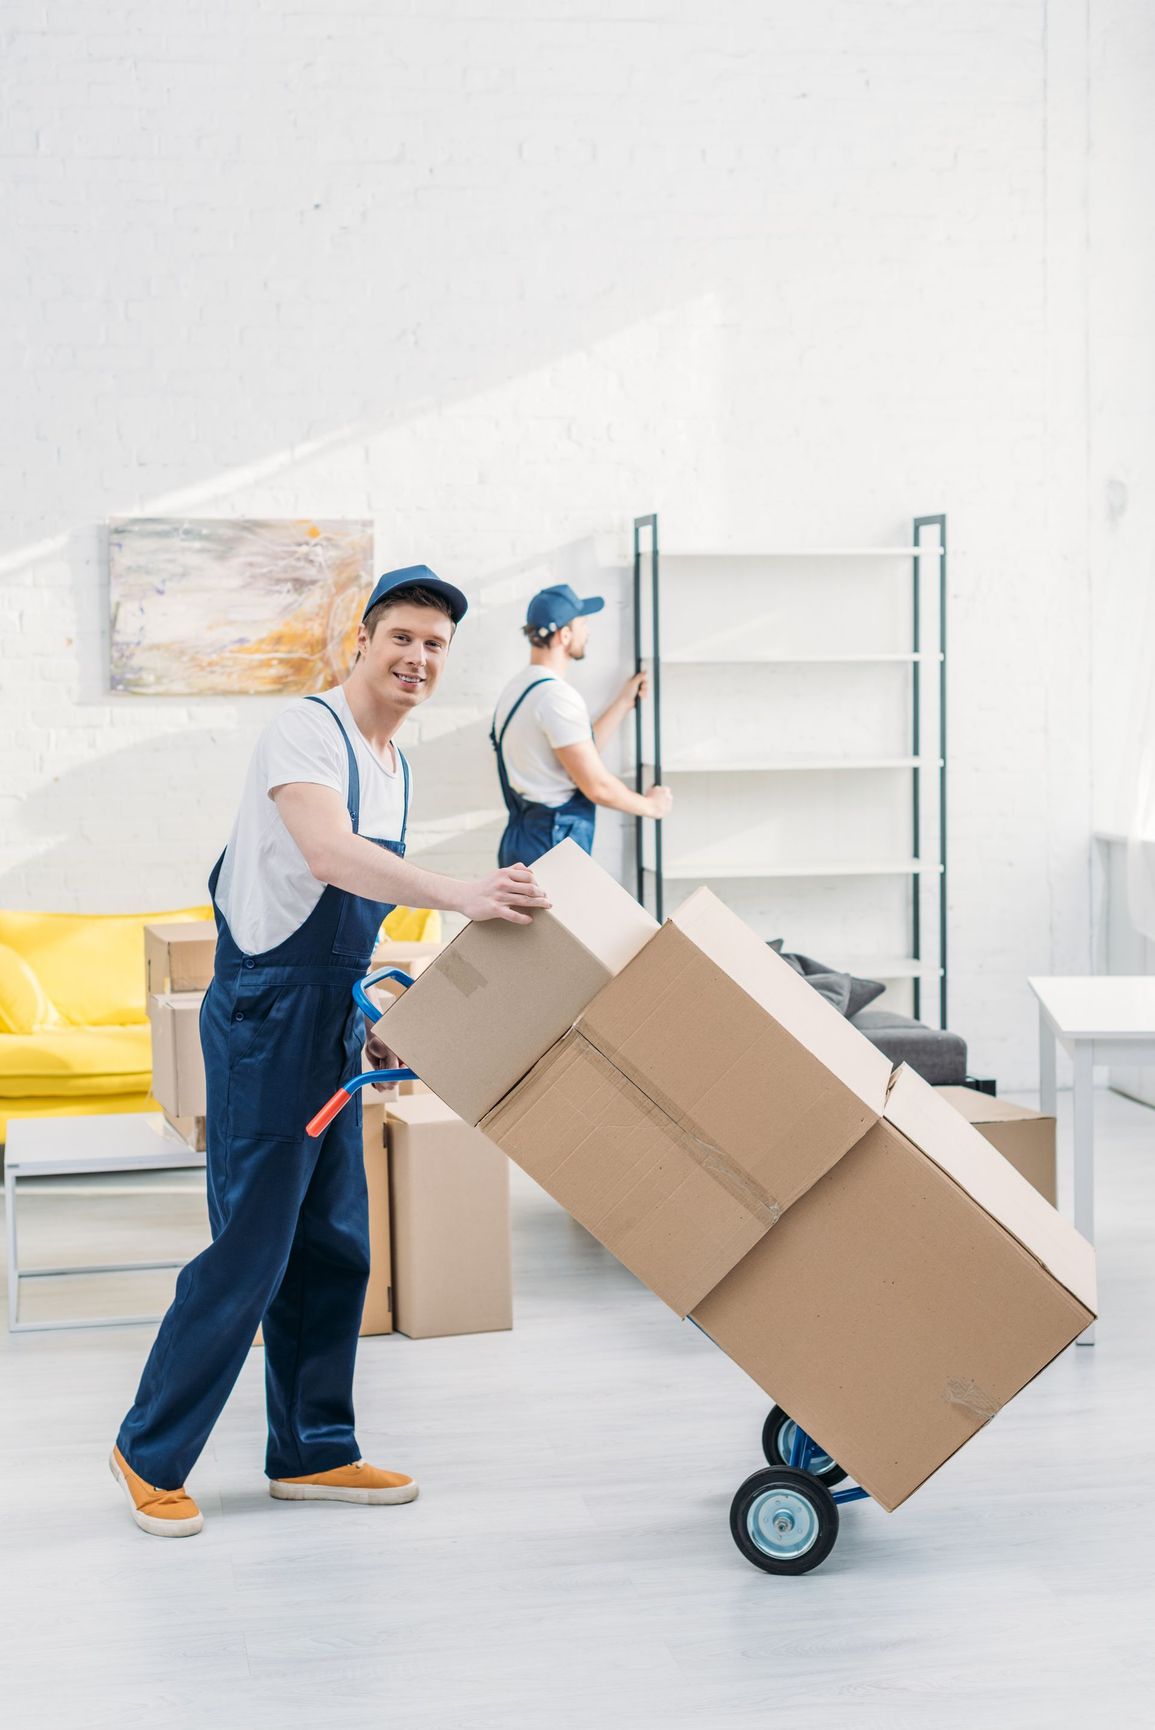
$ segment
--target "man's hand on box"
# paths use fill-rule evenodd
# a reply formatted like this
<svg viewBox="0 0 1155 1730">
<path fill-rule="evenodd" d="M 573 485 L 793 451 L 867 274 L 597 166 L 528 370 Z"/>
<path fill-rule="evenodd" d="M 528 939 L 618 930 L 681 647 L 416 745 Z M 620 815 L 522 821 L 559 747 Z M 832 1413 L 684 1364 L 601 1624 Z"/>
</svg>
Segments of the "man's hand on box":
<svg viewBox="0 0 1155 1730">
<path fill-rule="evenodd" d="M 526 866 L 518 864 L 500 870 L 480 880 L 466 885 L 461 910 L 471 920 L 483 921 L 497 918 L 516 923 L 529 924 L 534 910 L 548 910 L 551 904 L 546 893 Z"/>
<path fill-rule="evenodd" d="M 372 1032 L 367 1035 L 364 1049 L 366 1058 L 372 1069 L 391 1069 L 404 1067 L 401 1061 L 382 1039 Z M 394 1098 L 397 1098 L 398 1083 L 373 1082 L 373 1089 Z"/>
</svg>

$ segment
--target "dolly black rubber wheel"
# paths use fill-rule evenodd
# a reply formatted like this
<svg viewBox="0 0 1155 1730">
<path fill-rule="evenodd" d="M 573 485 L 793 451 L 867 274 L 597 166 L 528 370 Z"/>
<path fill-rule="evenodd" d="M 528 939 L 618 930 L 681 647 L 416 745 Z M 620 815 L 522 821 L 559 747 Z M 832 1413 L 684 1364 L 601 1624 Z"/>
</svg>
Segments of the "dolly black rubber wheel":
<svg viewBox="0 0 1155 1730">
<path fill-rule="evenodd" d="M 740 1486 L 731 1503 L 730 1528 L 737 1548 L 752 1565 L 771 1574 L 801 1575 L 818 1567 L 829 1556 L 839 1533 L 839 1511 L 828 1489 L 809 1474 L 795 1469 L 776 1467 L 755 1472 Z"/>
<path fill-rule="evenodd" d="M 762 1439 L 763 1452 L 768 1465 L 789 1468 L 791 1448 L 796 1427 L 792 1418 L 778 1405 L 772 1408 L 763 1426 Z M 829 1488 L 843 1481 L 848 1474 L 826 1453 L 813 1454 L 806 1468 L 807 1473 Z"/>
</svg>

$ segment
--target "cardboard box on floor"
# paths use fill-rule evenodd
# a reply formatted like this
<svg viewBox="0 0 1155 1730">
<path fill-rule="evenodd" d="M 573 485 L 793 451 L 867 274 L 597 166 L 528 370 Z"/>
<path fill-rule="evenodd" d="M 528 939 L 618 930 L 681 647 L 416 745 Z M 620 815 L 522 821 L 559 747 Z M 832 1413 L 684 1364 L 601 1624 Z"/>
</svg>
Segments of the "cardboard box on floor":
<svg viewBox="0 0 1155 1730">
<path fill-rule="evenodd" d="M 191 920 L 148 924 L 144 929 L 146 990 L 148 996 L 205 990 L 212 979 L 217 935 L 214 920 Z"/>
<path fill-rule="evenodd" d="M 393 1249 L 393 1292 L 395 1328 L 401 1333 L 416 1338 L 510 1329 L 512 1325 L 512 1296 L 508 1161 L 506 1155 L 430 1093 L 386 1104 Z"/>
<path fill-rule="evenodd" d="M 1028 1108 L 961 1086 L 941 1086 L 935 1091 L 962 1114 L 1053 1206 L 1057 1205 L 1056 1141 L 1056 1119 Z"/>
<path fill-rule="evenodd" d="M 147 1006 L 151 1032 L 153 1073 L 152 1093 L 167 1114 L 174 1119 L 204 1116 L 206 1109 L 205 1073 L 199 1031 L 199 1014 L 204 991 L 200 989 L 185 992 L 150 995 Z"/>
<path fill-rule="evenodd" d="M 470 926 L 378 1023 L 382 1034 L 421 1075 L 454 1090 L 453 1062 L 468 1053 L 456 1107 L 466 1116 L 484 1106 L 481 1127 L 676 1310 L 692 1317 L 885 1506 L 893 1509 L 1091 1322 L 1094 1303 L 1093 1252 L 967 1122 L 908 1070 L 892 1081 L 887 1061 L 707 890 L 690 897 L 660 932 L 580 850 L 566 842 L 534 866 L 556 904 L 536 942 L 518 942 L 523 927 Z"/>
<path fill-rule="evenodd" d="M 177 1117 L 162 1108 L 166 1122 L 193 1152 L 206 1152 L 206 1120 L 204 1116 Z"/>
</svg>

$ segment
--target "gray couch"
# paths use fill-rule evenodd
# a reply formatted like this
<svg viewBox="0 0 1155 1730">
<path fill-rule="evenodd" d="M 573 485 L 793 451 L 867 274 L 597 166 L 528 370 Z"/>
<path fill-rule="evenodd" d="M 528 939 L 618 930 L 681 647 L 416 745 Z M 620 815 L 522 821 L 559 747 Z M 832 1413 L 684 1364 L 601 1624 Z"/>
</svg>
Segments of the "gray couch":
<svg viewBox="0 0 1155 1730">
<path fill-rule="evenodd" d="M 967 1085 L 967 1044 L 960 1036 L 888 1010 L 874 1010 L 868 1007 L 886 989 L 882 981 L 859 978 L 803 955 L 784 951 L 782 939 L 773 940 L 769 945 L 895 1064 L 906 1063 L 932 1085 Z"/>
<path fill-rule="evenodd" d="M 960 1036 L 949 1031 L 933 1028 L 911 1018 L 889 1011 L 867 1009 L 850 1018 L 853 1024 L 896 1065 L 904 1062 L 932 1085 L 967 1085 L 967 1044 Z"/>
</svg>

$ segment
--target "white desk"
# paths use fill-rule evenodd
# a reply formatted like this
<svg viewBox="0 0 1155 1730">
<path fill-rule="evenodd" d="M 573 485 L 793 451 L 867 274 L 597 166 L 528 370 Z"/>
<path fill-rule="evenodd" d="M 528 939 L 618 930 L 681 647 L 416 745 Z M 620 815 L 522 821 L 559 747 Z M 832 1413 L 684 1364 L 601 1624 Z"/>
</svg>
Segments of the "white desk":
<svg viewBox="0 0 1155 1730">
<path fill-rule="evenodd" d="M 20 1280 L 37 1278 L 183 1267 L 183 1260 L 21 1269 L 18 1262 L 17 1187 L 20 1178 L 205 1167 L 205 1154 L 193 1151 L 160 1114 L 139 1114 L 9 1119 L 5 1160 L 5 1206 L 8 1255 L 8 1326 L 10 1332 L 136 1324 L 159 1320 L 156 1316 L 103 1317 L 30 1322 L 19 1320 Z"/>
<path fill-rule="evenodd" d="M 1049 1115 L 1056 1114 L 1057 1048 L 1061 1044 L 1073 1061 L 1074 1222 L 1081 1235 L 1094 1242 L 1093 1072 L 1095 1066 L 1155 1062 L 1155 977 L 1099 975 L 1078 977 L 1032 977 L 1027 982 L 1039 1002 L 1040 1052 L 1040 1110 Z M 1082 1336 L 1079 1344 L 1093 1344 L 1093 1328 Z"/>
</svg>

